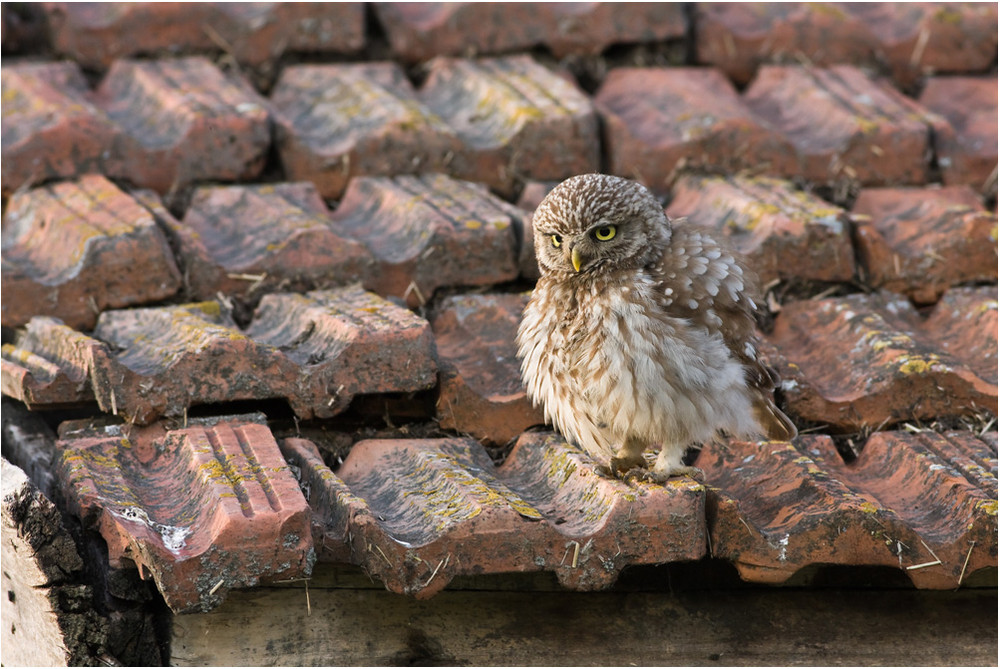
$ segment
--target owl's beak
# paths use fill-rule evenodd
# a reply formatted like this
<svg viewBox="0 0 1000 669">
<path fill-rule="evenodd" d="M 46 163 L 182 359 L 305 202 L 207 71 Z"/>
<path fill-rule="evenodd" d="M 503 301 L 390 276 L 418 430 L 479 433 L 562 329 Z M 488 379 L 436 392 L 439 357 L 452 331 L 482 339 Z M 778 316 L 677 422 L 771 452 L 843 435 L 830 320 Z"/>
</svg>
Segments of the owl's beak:
<svg viewBox="0 0 1000 669">
<path fill-rule="evenodd" d="M 576 272 L 579 272 L 583 262 L 583 258 L 578 248 L 574 246 L 571 251 L 571 261 Z"/>
</svg>

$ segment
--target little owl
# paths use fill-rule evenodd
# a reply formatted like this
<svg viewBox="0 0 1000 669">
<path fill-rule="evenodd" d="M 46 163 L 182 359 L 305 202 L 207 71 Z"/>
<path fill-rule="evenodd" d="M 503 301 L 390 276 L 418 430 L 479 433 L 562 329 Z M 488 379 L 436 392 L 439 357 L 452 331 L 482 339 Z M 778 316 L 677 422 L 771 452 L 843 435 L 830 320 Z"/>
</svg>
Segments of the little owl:
<svg viewBox="0 0 1000 669">
<path fill-rule="evenodd" d="M 533 215 L 534 244 L 541 277 L 524 312 L 517 339 L 521 370 L 530 400 L 544 408 L 545 417 L 566 437 L 616 474 L 665 481 L 669 476 L 700 473 L 681 463 L 687 447 L 713 439 L 719 431 L 745 438 L 762 434 L 773 440 L 789 440 L 797 434 L 792 422 L 774 405 L 771 395 L 778 376 L 758 358 L 754 334 L 755 305 L 749 271 L 703 229 L 682 219 L 670 221 L 651 192 L 636 182 L 600 173 L 571 177 L 550 192 Z M 643 451 L 659 446 L 660 451 L 652 471 L 647 471 Z"/>
</svg>

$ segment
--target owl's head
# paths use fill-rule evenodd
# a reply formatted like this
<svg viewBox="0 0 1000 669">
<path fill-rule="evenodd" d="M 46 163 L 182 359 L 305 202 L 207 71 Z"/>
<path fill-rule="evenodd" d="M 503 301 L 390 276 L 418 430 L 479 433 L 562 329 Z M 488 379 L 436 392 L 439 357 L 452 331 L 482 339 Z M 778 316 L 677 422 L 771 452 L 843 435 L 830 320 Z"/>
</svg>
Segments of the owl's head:
<svg viewBox="0 0 1000 669">
<path fill-rule="evenodd" d="M 632 180 L 601 174 L 586 174 L 569 178 L 551 191 L 537 207 L 532 220 L 536 256 L 542 275 L 587 275 L 624 267 L 640 267 L 651 261 L 656 250 L 661 248 L 670 238 L 670 223 L 657 199 L 642 185 Z"/>
</svg>

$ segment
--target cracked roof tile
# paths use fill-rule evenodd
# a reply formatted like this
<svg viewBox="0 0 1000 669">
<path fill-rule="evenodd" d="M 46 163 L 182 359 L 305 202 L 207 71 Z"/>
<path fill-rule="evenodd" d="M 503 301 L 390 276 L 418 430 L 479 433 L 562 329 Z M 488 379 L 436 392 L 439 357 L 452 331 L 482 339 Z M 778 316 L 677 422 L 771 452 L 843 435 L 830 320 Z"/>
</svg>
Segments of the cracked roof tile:
<svg viewBox="0 0 1000 669">
<path fill-rule="evenodd" d="M 2 239 L 4 299 L 2 303 L 3 326 L 14 327 L 27 323 L 33 315 L 52 315 L 79 329 L 92 329 L 101 310 L 158 301 L 176 294 L 180 290 L 181 278 L 166 239 L 152 216 L 131 197 L 101 175 L 87 175 L 73 181 L 48 185 L 17 194 L 9 202 L 5 213 Z"/>
</svg>

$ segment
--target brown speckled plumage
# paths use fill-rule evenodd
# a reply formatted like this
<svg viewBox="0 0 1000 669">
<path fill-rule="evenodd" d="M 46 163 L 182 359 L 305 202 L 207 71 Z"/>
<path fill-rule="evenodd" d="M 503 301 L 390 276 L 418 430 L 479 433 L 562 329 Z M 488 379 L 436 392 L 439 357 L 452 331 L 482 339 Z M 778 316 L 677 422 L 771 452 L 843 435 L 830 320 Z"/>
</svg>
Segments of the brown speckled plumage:
<svg viewBox="0 0 1000 669">
<path fill-rule="evenodd" d="M 754 338 L 755 295 L 752 278 L 739 260 L 703 230 L 682 220 L 669 221 L 655 198 L 641 184 L 613 176 L 590 174 L 570 178 L 554 189 L 537 208 L 533 218 L 535 247 L 541 275 L 518 330 L 518 353 L 528 394 L 561 433 L 617 473 L 645 467 L 642 451 L 660 446 L 660 454 L 649 476 L 657 480 L 692 471 L 680 463 L 687 446 L 711 440 L 720 431 L 747 438 L 760 434 L 783 441 L 795 437 L 795 428 L 770 398 L 777 376 L 759 360 Z"/>
</svg>

